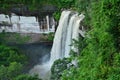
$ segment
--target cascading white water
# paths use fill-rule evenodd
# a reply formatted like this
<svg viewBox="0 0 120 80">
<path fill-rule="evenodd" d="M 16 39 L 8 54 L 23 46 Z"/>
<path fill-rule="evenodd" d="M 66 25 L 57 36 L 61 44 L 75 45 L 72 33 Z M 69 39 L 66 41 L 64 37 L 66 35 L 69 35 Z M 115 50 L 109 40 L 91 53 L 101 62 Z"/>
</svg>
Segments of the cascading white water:
<svg viewBox="0 0 120 80">
<path fill-rule="evenodd" d="M 61 58 L 65 57 L 63 56 L 65 55 L 61 53 L 63 53 L 65 49 L 64 50 L 65 46 L 64 47 L 65 42 L 66 36 L 65 37 L 67 28 L 69 22 L 68 19 L 69 21 L 69 16 L 71 12 L 72 11 L 63 11 L 61 16 L 57 30 L 55 34 L 55 35 L 52 48 L 51 51 L 51 56 L 50 61 L 53 62 L 58 59 Z"/>
<path fill-rule="evenodd" d="M 51 53 L 51 60 L 54 61 L 57 59 L 67 57 L 69 57 L 69 53 L 70 53 L 71 46 L 70 46 L 72 42 L 72 39 L 78 40 L 79 34 L 79 30 L 80 22 L 84 19 L 84 15 L 82 14 L 78 16 L 78 13 L 77 13 L 70 11 L 64 11 L 61 16 L 57 31 L 56 32 L 52 48 Z M 75 50 L 75 48 L 73 45 L 72 49 Z M 64 18 L 61 17 L 64 16 Z"/>
<path fill-rule="evenodd" d="M 62 36 L 64 28 L 65 26 L 67 30 L 67 27 L 70 13 L 72 12 L 70 11 L 63 11 L 59 22 L 59 25 L 55 34 L 55 36 L 52 49 L 51 52 L 51 54 L 50 61 L 41 65 L 37 65 L 32 69 L 30 70 L 30 74 L 38 74 L 40 78 L 45 79 L 46 79 L 46 74 L 47 75 L 50 75 L 50 69 L 54 61 L 60 58 L 63 58 L 61 57 L 62 55 L 61 54 L 62 50 L 61 52 L 61 47 L 62 45 L 61 44 Z M 47 79 L 48 80 L 49 80 L 49 76 Z M 54 49 L 57 48 L 57 50 Z"/>
<path fill-rule="evenodd" d="M 49 21 L 49 16 L 47 14 L 46 18 L 47 22 L 47 27 L 49 32 L 49 26 L 50 28 L 49 24 L 50 26 Z"/>
<path fill-rule="evenodd" d="M 72 38 L 70 39 L 73 39 L 78 40 L 79 36 L 79 32 L 80 22 L 84 19 L 84 15 L 82 14 L 80 15 L 77 17 L 76 17 L 74 21 L 75 21 L 73 25 L 74 29 L 73 27 Z M 78 52 L 76 47 L 75 46 L 71 46 L 71 48 L 74 52 Z M 74 28 L 74 26 L 75 26 L 75 27 Z"/>
<path fill-rule="evenodd" d="M 72 42 L 72 39 L 78 39 L 79 35 L 79 30 L 80 22 L 83 20 L 84 16 L 82 13 L 79 17 L 78 15 L 79 14 L 72 11 L 63 11 L 61 15 L 58 27 L 56 32 L 55 35 L 52 48 L 51 50 L 51 54 L 50 61 L 41 65 L 38 65 L 33 68 L 30 72 L 31 74 L 38 73 L 41 79 L 42 78 L 46 80 L 46 74 L 47 76 L 49 72 L 50 74 L 50 69 L 54 61 L 61 58 L 68 57 L 69 57 L 70 49 L 76 50 L 74 46 L 72 47 L 70 46 Z"/>
<path fill-rule="evenodd" d="M 74 22 L 75 18 L 79 15 L 77 14 L 79 13 L 75 14 L 71 17 L 70 22 L 67 29 L 66 41 L 65 46 L 65 57 L 69 57 L 70 47 L 72 46 L 70 46 L 72 41 L 72 37 L 73 29 L 73 25 L 75 21 Z"/>
</svg>

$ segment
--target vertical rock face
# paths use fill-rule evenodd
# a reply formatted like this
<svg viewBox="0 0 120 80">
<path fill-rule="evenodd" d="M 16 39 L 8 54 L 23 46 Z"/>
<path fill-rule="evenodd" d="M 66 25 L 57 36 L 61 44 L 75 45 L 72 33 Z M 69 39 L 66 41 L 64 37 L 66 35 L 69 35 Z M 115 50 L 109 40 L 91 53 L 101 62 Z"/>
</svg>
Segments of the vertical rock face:
<svg viewBox="0 0 120 80">
<path fill-rule="evenodd" d="M 54 32 L 55 26 L 54 18 L 48 16 L 48 15 L 44 18 L 39 21 L 36 20 L 36 18 L 31 16 L 32 17 L 24 16 L 19 16 L 12 14 L 12 15 L 10 18 L 8 15 L 0 14 L 0 32 L 5 31 L 6 32 L 10 32 L 25 33 L 45 33 Z M 51 22 L 49 18 L 52 18 L 52 20 Z M 53 25 L 50 25 L 51 24 Z"/>
</svg>

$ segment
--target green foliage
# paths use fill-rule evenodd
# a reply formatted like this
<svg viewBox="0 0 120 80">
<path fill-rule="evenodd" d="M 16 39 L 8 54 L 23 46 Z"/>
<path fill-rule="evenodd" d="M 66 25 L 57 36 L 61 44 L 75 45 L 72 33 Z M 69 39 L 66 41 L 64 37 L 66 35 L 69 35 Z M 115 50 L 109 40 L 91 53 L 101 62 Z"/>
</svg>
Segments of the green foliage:
<svg viewBox="0 0 120 80">
<path fill-rule="evenodd" d="M 0 4 L 1 9 L 8 10 L 10 10 L 8 9 L 14 5 L 17 5 L 19 6 L 22 5 L 20 6 L 25 5 L 29 7 L 30 7 L 31 10 L 33 10 L 37 8 L 38 6 L 39 8 L 39 4 L 40 5 L 44 2 L 40 0 L 28 0 L 30 1 L 24 0 L 4 0 L 0 1 L 1 6 Z M 46 1 L 47 0 L 45 0 L 45 1 Z"/>
<path fill-rule="evenodd" d="M 13 48 L 11 48 L 2 44 L 0 44 L 0 80 L 42 80 L 40 79 L 36 76 L 33 76 L 33 77 L 29 75 L 26 75 L 22 74 L 23 72 L 24 67 L 22 67 L 26 64 L 27 60 L 26 56 L 18 51 L 17 49 Z"/>
<path fill-rule="evenodd" d="M 58 7 L 60 9 L 65 8 L 69 8 L 74 6 L 75 2 L 75 0 L 53 0 L 55 1 L 51 0 L 51 4 L 52 3 Z"/>
<path fill-rule="evenodd" d="M 85 45 L 82 50 L 79 49 L 80 55 L 76 57 L 78 61 L 78 68 L 74 68 L 73 66 L 70 70 L 65 70 L 63 74 L 62 75 L 61 80 L 119 80 L 120 78 L 120 58 L 119 45 L 115 45 L 118 44 L 119 44 L 120 30 L 119 32 L 120 27 L 120 25 L 119 27 L 120 22 L 118 21 L 120 16 L 120 11 L 119 13 L 120 5 L 119 7 L 120 0 L 101 0 L 97 1 L 95 0 L 91 0 L 91 7 L 87 8 L 91 10 L 90 12 L 91 12 L 89 16 L 91 17 L 91 20 L 89 20 L 91 26 L 92 26 L 90 31 L 88 33 L 89 37 L 87 37 L 84 39 Z M 79 3 L 80 6 L 83 3 Z M 80 41 L 79 43 L 76 43 L 81 45 Z M 84 0 L 78 0 L 81 1 L 83 1 Z M 88 10 L 83 9 L 86 11 Z M 84 8 L 83 5 L 82 7 Z M 78 47 L 81 48 L 80 46 Z"/>
<path fill-rule="evenodd" d="M 52 75 L 51 79 L 56 80 L 119 80 L 120 78 L 120 30 L 120 0 L 42 0 L 44 1 L 38 0 L 28 0 L 30 1 L 24 0 L 3 0 L 1 1 L 0 2 L 0 8 L 4 9 L 9 8 L 10 8 L 12 4 L 24 4 L 31 7 L 31 9 L 35 9 L 33 8 L 38 7 L 41 3 L 48 4 L 53 4 L 57 6 L 58 6 L 59 10 L 63 8 L 70 8 L 70 7 L 74 8 L 80 12 L 85 14 L 86 18 L 84 22 L 84 26 L 86 26 L 90 29 L 88 33 L 87 33 L 89 37 L 87 37 L 78 41 L 74 40 L 75 44 L 76 42 L 75 47 L 76 45 L 79 51 L 79 54 L 73 55 L 72 53 L 71 59 L 73 59 L 77 58 L 78 62 L 78 64 L 77 68 L 73 67 L 72 66 L 69 70 L 66 64 L 69 64 L 69 61 L 65 61 L 68 59 L 63 60 L 59 60 L 55 62 L 51 69 Z M 0 76 L 1 80 L 8 80 L 14 78 L 12 77 L 17 77 L 15 80 L 19 80 L 30 79 L 32 78 L 27 75 L 21 75 L 18 77 L 16 75 L 11 75 L 14 74 L 14 73 L 18 75 L 18 74 L 19 73 L 15 72 L 16 68 L 13 67 L 15 66 L 19 68 L 21 62 L 16 51 L 14 51 L 9 48 L 2 45 L 1 47 L 0 45 L 0 64 L 3 65 L 8 65 L 6 66 L 0 66 Z M 54 14 L 56 20 L 58 20 L 60 16 L 59 17 L 59 12 Z M 15 62 L 16 61 L 20 62 L 20 63 L 18 63 L 11 64 L 11 62 Z M 19 66 L 15 65 L 18 64 Z M 50 39 L 51 41 L 51 36 Z"/>
<path fill-rule="evenodd" d="M 0 32 L 0 42 L 5 44 L 10 43 L 14 43 L 21 44 L 29 41 L 30 39 L 30 37 L 28 36 L 24 36 L 23 34 L 15 33 L 2 32 L 1 34 Z"/>
<path fill-rule="evenodd" d="M 43 41 L 48 41 L 52 42 L 54 38 L 54 34 L 55 33 L 51 32 L 47 34 L 45 33 L 43 33 Z"/>
<path fill-rule="evenodd" d="M 13 79 L 14 80 L 42 80 L 37 77 L 39 76 L 32 76 L 25 74 L 21 74 L 23 75 L 20 75 Z"/>
<path fill-rule="evenodd" d="M 59 21 L 61 13 L 58 11 L 59 12 L 55 12 L 53 15 L 56 21 Z"/>
<path fill-rule="evenodd" d="M 75 7 L 78 12 L 84 14 L 85 16 L 85 18 L 83 22 L 84 22 L 83 25 L 87 28 L 89 28 L 87 29 L 91 28 L 91 22 L 90 21 L 92 17 L 91 14 L 91 6 L 94 0 L 76 0 L 75 3 Z"/>
<path fill-rule="evenodd" d="M 78 48 L 78 50 L 81 54 L 82 50 L 86 47 L 85 39 L 83 37 L 79 37 L 79 39 L 77 40 L 73 39 L 72 42 L 73 43 L 69 46 L 74 46 L 77 50 Z M 70 54 L 73 59 L 75 58 L 79 55 L 82 55 L 75 52 L 72 50 L 71 50 Z"/>
<path fill-rule="evenodd" d="M 12 79 L 22 73 L 22 64 L 16 62 L 12 62 L 11 64 L 10 62 L 10 66 L 6 69 L 8 69 L 7 72 L 8 77 L 7 78 L 11 80 Z"/>
<path fill-rule="evenodd" d="M 6 67 L 2 65 L 1 67 L 0 65 L 0 80 L 6 80 L 7 79 L 7 75 L 6 74 L 7 72 L 7 68 Z"/>
<path fill-rule="evenodd" d="M 0 80 L 42 80 L 37 77 L 39 76 L 31 76 L 26 74 L 22 74 L 22 70 L 23 66 L 22 64 L 16 62 L 12 62 L 8 67 L 2 66 L 4 65 L 0 66 Z"/>
<path fill-rule="evenodd" d="M 11 64 L 7 67 L 3 66 L 4 65 L 0 66 L 0 80 L 13 80 L 13 78 L 19 75 L 20 73 L 21 75 L 22 70 L 21 72 L 22 68 L 22 64 L 15 62 L 14 62 L 10 63 Z"/>
<path fill-rule="evenodd" d="M 55 61 L 53 65 L 52 64 L 51 72 L 52 76 L 51 74 L 51 80 L 60 80 L 60 76 L 61 77 L 64 70 L 68 69 L 68 66 L 70 63 L 71 62 L 70 59 L 66 58 L 62 58 L 64 59 L 59 59 Z M 69 65 L 69 67 L 70 67 L 70 66 Z"/>
<path fill-rule="evenodd" d="M 16 62 L 24 64 L 26 63 L 27 59 L 28 58 L 24 57 L 26 56 L 20 53 L 16 50 L 11 48 L 4 45 L 0 45 L 0 65 L 4 65 L 8 66 L 11 62 Z"/>
<path fill-rule="evenodd" d="M 48 36 L 47 40 L 49 41 L 53 41 L 54 37 L 54 33 L 49 33 Z"/>
<path fill-rule="evenodd" d="M 14 33 L 13 36 L 13 41 L 16 41 L 16 43 L 24 43 L 30 40 L 30 37 L 29 36 L 25 36 L 17 33 Z"/>
<path fill-rule="evenodd" d="M 27 58 L 24 54 L 20 53 L 18 49 L 9 47 L 10 46 L 2 45 L 6 43 L 6 42 L 3 38 L 7 37 L 8 38 L 9 37 L 8 34 L 3 32 L 3 33 L 0 34 L 0 41 L 1 39 L 0 44 L 0 80 L 14 80 L 12 79 L 16 77 L 21 74 L 22 74 L 23 66 L 24 65 L 27 63 Z"/>
</svg>

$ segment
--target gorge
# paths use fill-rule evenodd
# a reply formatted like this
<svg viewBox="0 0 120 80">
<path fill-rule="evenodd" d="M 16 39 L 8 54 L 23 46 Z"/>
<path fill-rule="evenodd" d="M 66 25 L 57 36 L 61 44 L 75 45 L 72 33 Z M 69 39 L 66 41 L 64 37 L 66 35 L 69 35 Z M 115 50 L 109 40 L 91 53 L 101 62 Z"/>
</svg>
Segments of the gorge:
<svg viewBox="0 0 120 80">
<path fill-rule="evenodd" d="M 83 19 L 84 19 L 84 15 L 82 14 L 79 15 L 78 12 L 77 12 L 70 10 L 66 10 L 62 12 L 57 29 L 55 33 L 55 34 L 52 47 L 50 52 L 48 52 L 50 48 L 50 47 L 47 48 L 43 50 L 40 48 L 38 48 L 34 49 L 35 44 L 28 44 L 29 46 L 29 48 L 27 48 L 27 45 L 18 45 L 19 48 L 29 56 L 33 63 L 31 65 L 38 63 L 37 64 L 39 65 L 36 65 L 31 69 L 29 73 L 32 75 L 38 74 L 40 79 L 41 77 L 44 80 L 48 80 L 50 79 L 51 71 L 50 72 L 51 67 L 53 64 L 55 60 L 59 59 L 63 59 L 65 57 L 69 57 L 69 52 L 70 54 L 71 49 L 77 52 L 77 50 L 75 46 L 69 46 L 73 43 L 72 42 L 73 39 L 78 40 L 80 34 L 83 38 L 85 35 L 85 31 L 81 28 L 84 27 L 80 24 Z M 1 33 L 2 31 L 9 32 L 16 32 L 22 34 L 30 34 L 32 35 L 33 33 L 39 35 L 41 33 L 47 33 L 54 32 L 55 28 L 55 22 L 53 18 L 49 20 L 49 18 L 50 17 L 46 16 L 46 23 L 41 22 L 37 22 L 35 18 L 36 17 L 30 17 L 18 16 L 14 15 L 9 19 L 8 15 L 4 16 L 6 15 L 2 15 L 4 14 L 0 15 L 1 24 L 6 23 L 11 24 L 11 26 L 7 25 L 1 25 Z M 44 29 L 39 28 L 43 25 L 47 25 L 48 26 Z M 37 58 L 37 54 L 38 55 L 43 55 L 42 57 L 38 56 L 40 58 Z M 32 56 L 37 59 L 34 59 L 33 61 Z M 46 53 L 45 54 L 44 50 L 47 50 Z M 50 27 L 50 24 L 54 24 L 52 25 Z M 38 51 L 40 51 L 40 54 L 39 53 Z M 41 23 L 41 25 L 38 24 Z M 41 47 L 41 45 L 38 46 Z M 31 49 L 30 47 L 31 45 Z M 33 54 L 34 52 L 34 56 Z M 31 67 L 30 65 L 29 67 Z M 52 23 L 49 23 L 50 22 Z M 39 50 L 36 50 L 37 49 Z M 39 62 L 36 62 L 37 61 Z"/>
<path fill-rule="evenodd" d="M 120 78 L 120 21 L 120 0 L 28 0 L 30 1 L 24 0 L 0 0 L 0 80 L 119 80 Z"/>
</svg>

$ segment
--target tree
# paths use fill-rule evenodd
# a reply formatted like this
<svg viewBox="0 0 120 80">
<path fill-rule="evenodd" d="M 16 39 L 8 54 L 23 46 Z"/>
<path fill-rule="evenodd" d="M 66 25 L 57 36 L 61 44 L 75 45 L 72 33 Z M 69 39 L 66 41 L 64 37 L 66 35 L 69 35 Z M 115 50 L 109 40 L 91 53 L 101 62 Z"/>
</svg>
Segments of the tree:
<svg viewBox="0 0 120 80">
<path fill-rule="evenodd" d="M 64 70 L 69 69 L 70 65 L 71 67 L 70 62 L 71 62 L 70 59 L 66 58 L 62 58 L 64 59 L 59 59 L 55 61 L 53 65 L 52 64 L 51 72 L 52 76 L 51 74 L 51 80 L 60 80 L 60 76 L 61 77 Z"/>
<path fill-rule="evenodd" d="M 32 76 L 25 74 L 21 74 L 23 75 L 20 75 L 13 79 L 14 80 L 42 80 L 37 77 L 39 76 Z"/>
<path fill-rule="evenodd" d="M 14 80 L 12 79 L 22 73 L 22 64 L 16 62 L 12 62 L 9 66 L 6 67 L 3 65 L 0 66 L 0 79 L 3 80 Z"/>
<path fill-rule="evenodd" d="M 22 72 L 22 68 L 23 68 L 22 64 L 16 62 L 12 62 L 8 68 L 6 69 L 8 69 L 7 72 L 7 78 L 10 80 L 11 80 L 15 77 L 21 74 Z"/>
<path fill-rule="evenodd" d="M 120 16 L 120 11 L 119 13 L 120 5 L 119 7 L 120 0 L 91 0 L 91 18 L 90 22 L 92 27 L 91 28 L 87 34 L 89 34 L 90 37 L 86 37 L 84 40 L 86 45 L 80 53 L 77 58 L 78 62 L 78 67 L 76 68 L 72 68 L 69 70 L 65 70 L 61 78 L 61 80 L 119 80 L 120 78 L 120 57 L 120 53 L 118 49 L 119 46 L 115 44 L 120 42 L 118 40 L 119 38 L 117 37 L 120 37 L 120 25 L 119 27 L 120 22 L 118 21 Z"/>
<path fill-rule="evenodd" d="M 20 53 L 19 53 L 17 49 L 13 49 L 9 47 L 4 45 L 0 45 L 0 65 L 4 65 L 7 66 L 12 62 L 18 62 L 24 64 L 26 63 L 27 59 L 25 55 Z"/>
</svg>

